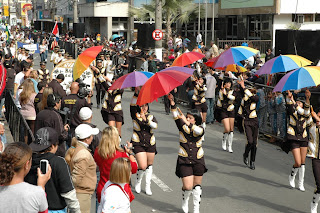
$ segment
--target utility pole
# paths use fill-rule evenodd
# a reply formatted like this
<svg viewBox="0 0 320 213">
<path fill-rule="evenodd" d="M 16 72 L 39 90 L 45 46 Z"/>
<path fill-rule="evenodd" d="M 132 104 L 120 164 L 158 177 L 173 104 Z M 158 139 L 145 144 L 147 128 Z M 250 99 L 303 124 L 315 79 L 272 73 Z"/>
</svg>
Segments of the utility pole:
<svg viewBox="0 0 320 213">
<path fill-rule="evenodd" d="M 131 44 L 133 40 L 134 28 L 134 17 L 132 16 L 131 15 L 128 19 L 128 34 L 127 38 L 128 42 L 127 43 L 129 47 L 130 45 Z M 134 6 L 134 0 L 129 0 L 129 6 L 132 7 Z"/>
<path fill-rule="evenodd" d="M 77 3 L 78 5 L 78 0 L 73 0 L 73 23 L 79 23 L 78 16 L 78 10 L 77 5 L 78 7 Z"/>
<path fill-rule="evenodd" d="M 200 4 L 201 0 L 199 0 L 199 6 L 198 4 L 199 9 L 198 14 L 198 33 L 200 33 L 200 23 L 201 25 L 200 20 L 201 11 L 200 8 L 201 10 L 201 5 Z"/>
<path fill-rule="evenodd" d="M 212 5 L 213 12 L 212 17 L 213 15 L 212 20 L 212 40 L 213 42 L 215 38 L 214 37 L 214 27 L 215 13 L 215 3 L 213 0 L 213 7 Z"/>
<path fill-rule="evenodd" d="M 208 7 L 206 6 L 208 6 L 207 1 L 209 0 L 205 0 L 205 9 L 206 7 L 205 12 L 205 43 L 204 44 L 206 47 L 207 43 L 207 17 L 208 19 L 207 11 Z"/>
<path fill-rule="evenodd" d="M 156 4 L 155 19 L 155 29 L 161 30 L 162 32 L 162 0 L 156 0 Z M 160 41 L 155 41 L 155 53 L 158 59 L 162 61 L 162 40 L 158 40 Z"/>
</svg>

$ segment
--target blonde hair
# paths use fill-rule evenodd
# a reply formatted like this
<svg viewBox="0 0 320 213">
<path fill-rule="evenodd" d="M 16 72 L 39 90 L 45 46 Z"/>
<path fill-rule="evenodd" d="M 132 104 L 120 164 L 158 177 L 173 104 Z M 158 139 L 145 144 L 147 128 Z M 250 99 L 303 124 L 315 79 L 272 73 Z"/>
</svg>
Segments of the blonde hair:
<svg viewBox="0 0 320 213">
<path fill-rule="evenodd" d="M 121 152 L 125 151 L 118 145 L 120 145 L 119 134 L 117 128 L 113 127 L 114 126 L 109 126 L 104 129 L 102 133 L 102 137 L 100 143 L 98 147 L 98 153 L 103 159 L 110 158 L 114 157 L 114 156 L 116 153 L 116 151 L 121 151 Z"/>
<path fill-rule="evenodd" d="M 120 184 L 121 183 L 129 183 L 130 180 L 131 166 L 130 160 L 127 158 L 118 158 L 114 160 L 111 166 L 110 173 L 110 180 L 111 182 Z"/>
<path fill-rule="evenodd" d="M 33 80 L 28 79 L 24 81 L 22 87 L 23 89 L 20 95 L 19 100 L 21 104 L 27 104 L 28 100 L 29 102 L 30 96 L 34 93 L 35 93 L 34 85 L 32 81 Z"/>
<path fill-rule="evenodd" d="M 53 94 L 53 89 L 50 87 L 45 87 L 43 91 L 43 94 L 41 102 L 38 103 L 37 106 L 39 110 L 40 111 L 44 109 L 46 106 L 47 108 L 47 98 L 49 94 Z"/>
<path fill-rule="evenodd" d="M 31 70 L 29 75 L 29 79 L 30 78 L 37 80 L 38 78 L 38 72 L 35 70 Z"/>
<path fill-rule="evenodd" d="M 70 166 L 72 157 L 74 153 L 75 149 L 77 146 L 78 142 L 76 138 L 74 137 L 73 137 L 71 142 L 71 146 L 67 151 L 65 155 L 65 159 L 68 165 Z"/>
</svg>

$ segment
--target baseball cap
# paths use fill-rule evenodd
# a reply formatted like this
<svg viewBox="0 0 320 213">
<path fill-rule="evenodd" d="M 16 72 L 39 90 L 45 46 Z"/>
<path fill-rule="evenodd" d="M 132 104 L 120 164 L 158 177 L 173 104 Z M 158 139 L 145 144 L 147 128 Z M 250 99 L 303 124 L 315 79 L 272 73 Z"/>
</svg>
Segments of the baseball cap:
<svg viewBox="0 0 320 213">
<path fill-rule="evenodd" d="M 91 119 L 92 114 L 92 110 L 88 107 L 82 107 L 79 112 L 79 115 L 80 119 L 84 121 L 89 119 L 90 117 Z"/>
<path fill-rule="evenodd" d="M 35 139 L 29 146 L 34 152 L 37 152 L 45 150 L 53 144 L 57 144 L 58 140 L 58 134 L 55 129 L 54 129 L 50 127 L 44 127 L 42 128 L 41 128 L 36 132 Z"/>
<path fill-rule="evenodd" d="M 75 135 L 77 139 L 84 139 L 90 137 L 92 135 L 97 135 L 99 133 L 99 129 L 97 128 L 92 128 L 90 125 L 86 124 L 80 124 L 75 130 Z"/>
</svg>

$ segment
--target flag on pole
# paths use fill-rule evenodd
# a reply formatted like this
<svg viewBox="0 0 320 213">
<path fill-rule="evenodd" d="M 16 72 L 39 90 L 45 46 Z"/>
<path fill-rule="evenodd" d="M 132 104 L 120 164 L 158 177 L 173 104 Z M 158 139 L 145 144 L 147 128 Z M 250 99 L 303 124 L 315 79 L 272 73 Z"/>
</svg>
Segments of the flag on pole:
<svg viewBox="0 0 320 213">
<path fill-rule="evenodd" d="M 53 29 L 52 34 L 56 36 L 57 37 L 59 37 L 59 33 L 58 22 L 56 21 Z"/>
<path fill-rule="evenodd" d="M 9 41 L 10 39 L 10 37 L 11 35 L 7 25 L 6 26 L 6 31 L 5 31 L 7 39 L 5 40 Z"/>
</svg>

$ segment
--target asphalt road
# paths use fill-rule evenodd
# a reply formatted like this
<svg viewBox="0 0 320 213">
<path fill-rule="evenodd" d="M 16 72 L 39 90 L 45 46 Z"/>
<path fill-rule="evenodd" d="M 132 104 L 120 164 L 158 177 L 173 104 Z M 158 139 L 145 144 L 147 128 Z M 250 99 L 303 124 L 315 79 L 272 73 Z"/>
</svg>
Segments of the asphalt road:
<svg viewBox="0 0 320 213">
<path fill-rule="evenodd" d="M 288 176 L 290 174 L 293 163 L 293 158 L 291 153 L 287 154 L 281 151 L 278 147 L 263 141 L 259 140 L 256 161 L 256 170 L 253 171 L 246 167 L 242 161 L 242 156 L 246 142 L 245 136 L 235 130 L 233 146 L 234 153 L 231 154 L 222 150 L 221 145 L 223 126 L 220 124 L 207 125 L 205 140 L 203 146 L 205 153 L 205 159 L 208 172 L 204 174 L 202 186 L 203 191 L 200 210 L 205 213 L 218 212 L 232 213 L 235 212 L 248 212 L 252 213 L 263 212 L 282 212 L 297 213 L 310 212 L 310 203 L 312 198 L 315 185 L 312 172 L 311 160 L 307 159 L 306 165 L 305 182 L 306 191 L 302 192 L 297 189 L 292 189 L 289 187 Z M 132 212 L 182 212 L 181 207 L 181 189 L 182 185 L 181 180 L 175 176 L 175 170 L 177 155 L 179 147 L 179 138 L 177 128 L 171 115 L 165 115 L 164 106 L 161 102 L 155 102 L 150 105 L 150 112 L 157 118 L 159 125 L 155 133 L 158 153 L 155 158 L 154 167 L 154 175 L 152 185 L 153 196 L 147 196 L 144 191 L 144 180 L 141 194 L 135 194 L 136 198 L 131 204 Z M 129 111 L 129 106 L 131 98 L 133 94 L 130 90 L 126 90 L 123 96 L 122 103 L 124 114 L 124 126 L 122 127 L 123 141 L 130 140 L 132 132 L 132 123 Z M 95 98 L 93 98 L 93 123 L 97 125 L 101 131 L 106 125 L 102 120 L 100 112 L 96 107 Z M 189 202 L 189 209 L 192 209 L 192 198 Z M 37 68 L 39 57 L 36 57 L 35 62 Z M 134 181 L 136 177 L 134 174 L 132 178 Z M 184 112 L 188 111 L 181 106 Z M 48 67 L 52 67 L 49 62 Z"/>
</svg>

